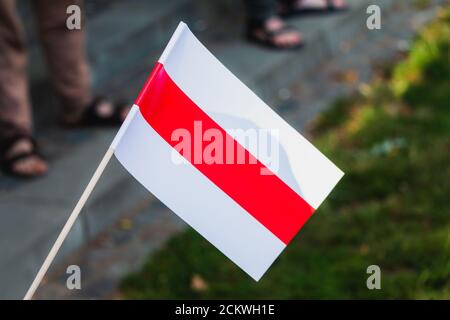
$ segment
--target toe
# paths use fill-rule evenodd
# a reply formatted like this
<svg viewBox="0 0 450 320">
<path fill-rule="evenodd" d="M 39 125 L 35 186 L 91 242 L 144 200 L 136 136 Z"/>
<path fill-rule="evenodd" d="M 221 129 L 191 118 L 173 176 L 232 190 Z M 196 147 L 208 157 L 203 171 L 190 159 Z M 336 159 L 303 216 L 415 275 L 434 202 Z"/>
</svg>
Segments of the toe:
<svg viewBox="0 0 450 320">
<path fill-rule="evenodd" d="M 297 33 L 288 33 L 278 37 L 275 41 L 276 41 L 277 45 L 286 46 L 286 47 L 293 46 L 297 45 L 301 43 L 301 38 L 299 34 Z"/>
<path fill-rule="evenodd" d="M 38 160 L 35 162 L 33 170 L 37 173 L 39 174 L 43 174 L 47 172 L 48 171 L 48 167 L 47 163 L 40 159 L 36 159 Z"/>
<path fill-rule="evenodd" d="M 346 8 L 346 2 L 343 0 L 334 0 L 333 3 L 335 7 L 339 9 L 343 9 Z"/>
<path fill-rule="evenodd" d="M 45 161 L 39 158 L 33 156 L 27 159 L 19 160 L 12 166 L 12 171 L 19 175 L 32 177 L 30 176 L 36 176 L 41 175 L 47 172 L 48 170 L 48 166 Z"/>
</svg>

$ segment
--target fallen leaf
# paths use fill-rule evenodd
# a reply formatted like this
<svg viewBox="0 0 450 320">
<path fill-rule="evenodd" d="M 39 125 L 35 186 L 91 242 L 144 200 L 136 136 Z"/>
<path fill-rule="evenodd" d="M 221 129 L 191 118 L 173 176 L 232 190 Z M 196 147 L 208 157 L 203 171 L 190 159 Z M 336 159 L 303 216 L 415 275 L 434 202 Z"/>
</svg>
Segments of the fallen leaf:
<svg viewBox="0 0 450 320">
<path fill-rule="evenodd" d="M 208 284 L 200 275 L 196 274 L 192 277 L 191 284 L 192 291 L 193 290 L 199 292 L 203 292 L 207 290 L 208 290 L 209 285 Z"/>
<path fill-rule="evenodd" d="M 129 230 L 133 227 L 133 223 L 131 219 L 127 218 L 124 218 L 119 221 L 119 228 L 123 230 Z"/>
<path fill-rule="evenodd" d="M 335 73 L 333 77 L 335 81 L 344 83 L 349 84 L 354 84 L 359 78 L 359 77 L 356 71 L 350 70 L 346 71 L 339 71 Z"/>
</svg>

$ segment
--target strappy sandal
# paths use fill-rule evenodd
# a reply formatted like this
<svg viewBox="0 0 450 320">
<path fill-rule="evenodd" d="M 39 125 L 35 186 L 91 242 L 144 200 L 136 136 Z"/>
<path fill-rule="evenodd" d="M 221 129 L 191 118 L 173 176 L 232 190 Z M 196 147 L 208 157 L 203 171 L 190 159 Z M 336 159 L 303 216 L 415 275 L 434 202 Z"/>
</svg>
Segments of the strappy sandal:
<svg viewBox="0 0 450 320">
<path fill-rule="evenodd" d="M 308 8 L 296 7 L 296 0 L 291 0 L 289 1 L 283 1 L 282 7 L 284 8 L 280 10 L 280 15 L 284 17 L 294 16 L 309 15 L 325 14 L 343 12 L 347 11 L 349 8 L 347 5 L 343 7 L 337 7 L 333 0 L 326 0 L 326 7 L 319 7 L 315 8 L 315 7 Z"/>
<path fill-rule="evenodd" d="M 284 25 L 280 28 L 275 30 L 269 30 L 261 23 L 256 24 L 252 23 L 248 23 L 246 37 L 248 41 L 249 41 L 268 48 L 280 50 L 295 50 L 299 49 L 305 45 L 302 40 L 298 43 L 291 45 L 282 45 L 276 44 L 275 39 L 278 36 L 284 33 L 293 32 L 293 31 L 298 32 L 296 29 L 288 25 Z M 255 34 L 257 31 L 262 32 L 263 36 L 261 38 Z"/>
<path fill-rule="evenodd" d="M 45 158 L 40 151 L 37 143 L 34 138 L 27 134 L 22 133 L 18 133 L 5 138 L 0 138 L 0 167 L 3 172 L 9 175 L 22 178 L 33 178 L 38 176 L 42 174 L 22 174 L 18 172 L 13 169 L 14 166 L 19 160 L 35 157 L 45 161 Z M 7 154 L 15 144 L 21 140 L 25 140 L 29 142 L 32 146 L 30 150 L 19 152 L 11 156 L 7 156 Z"/>
<path fill-rule="evenodd" d="M 99 104 L 109 101 L 104 97 L 100 96 L 97 97 L 84 109 L 80 119 L 73 123 L 69 122 L 65 122 L 64 125 L 67 127 L 104 127 L 117 126 L 122 124 L 123 120 L 122 116 L 125 110 L 129 109 L 130 105 L 124 101 L 120 101 L 112 103 L 113 112 L 108 116 L 104 116 L 99 113 Z"/>
</svg>

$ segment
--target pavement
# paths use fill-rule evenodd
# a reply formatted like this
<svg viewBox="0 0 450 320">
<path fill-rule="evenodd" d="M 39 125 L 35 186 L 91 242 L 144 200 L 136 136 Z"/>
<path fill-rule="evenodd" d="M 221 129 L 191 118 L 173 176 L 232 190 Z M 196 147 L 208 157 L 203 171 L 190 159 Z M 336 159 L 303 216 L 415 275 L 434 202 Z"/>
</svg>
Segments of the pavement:
<svg viewBox="0 0 450 320">
<path fill-rule="evenodd" d="M 93 71 L 94 85 L 98 92 L 134 100 L 171 34 L 180 20 L 185 21 L 199 38 L 223 63 L 295 128 L 307 135 L 307 124 L 338 97 L 353 92 L 372 79 L 381 65 L 388 64 L 404 53 L 416 30 L 435 16 L 435 5 L 446 1 L 430 1 L 431 5 L 419 9 L 410 1 L 381 0 L 377 1 L 360 0 L 348 1 L 353 9 L 343 14 L 297 19 L 290 21 L 304 33 L 308 46 L 297 52 L 280 52 L 264 49 L 245 43 L 242 39 L 243 16 L 237 1 L 177 0 L 168 1 L 110 0 L 88 0 L 88 49 Z M 48 84 L 41 53 L 33 33 L 33 25 L 31 19 L 26 19 L 26 29 L 29 34 L 31 94 L 35 107 L 35 115 L 39 137 L 50 160 L 51 170 L 45 178 L 27 182 L 0 176 L 0 299 L 21 299 L 117 130 L 64 130 L 55 125 L 58 113 L 57 102 Z M 140 267 L 146 257 L 166 242 L 170 237 L 186 228 L 185 224 L 141 186 L 113 159 L 105 172 L 57 257 L 36 297 L 41 298 L 100 298 L 121 297 L 116 288 L 123 275 Z M 81 265 L 83 277 L 83 291 L 70 291 L 65 288 L 65 269 L 69 263 Z M 366 27 L 366 7 L 374 2 L 382 8 L 382 29 L 370 31 Z M 25 18 L 31 16 L 27 5 L 20 9 Z"/>
</svg>

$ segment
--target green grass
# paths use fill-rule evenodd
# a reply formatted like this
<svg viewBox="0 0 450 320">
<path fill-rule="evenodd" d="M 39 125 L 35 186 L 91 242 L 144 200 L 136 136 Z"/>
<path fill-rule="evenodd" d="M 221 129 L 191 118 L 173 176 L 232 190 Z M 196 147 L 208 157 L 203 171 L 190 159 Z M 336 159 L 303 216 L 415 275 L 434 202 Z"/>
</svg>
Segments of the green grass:
<svg viewBox="0 0 450 320">
<path fill-rule="evenodd" d="M 150 258 L 141 271 L 127 276 L 121 286 L 124 298 L 259 298 L 263 299 L 322 298 L 408 298 L 418 299 L 441 298 L 450 299 L 450 55 L 450 9 L 441 12 L 437 20 L 423 30 L 414 44 L 408 57 L 393 68 L 388 78 L 376 80 L 357 96 L 340 100 L 317 120 L 314 127 L 314 144 L 347 173 L 330 196 L 305 226 L 260 282 L 256 283 L 201 237 L 191 230 L 174 238 L 161 250 Z M 368 290 L 366 286 L 366 267 L 373 264 L 379 265 L 382 272 L 382 290 Z"/>
</svg>

